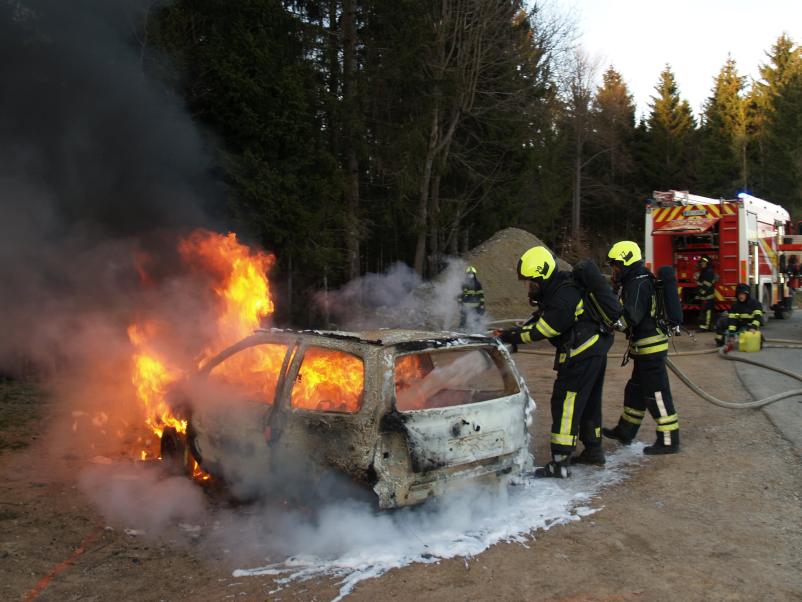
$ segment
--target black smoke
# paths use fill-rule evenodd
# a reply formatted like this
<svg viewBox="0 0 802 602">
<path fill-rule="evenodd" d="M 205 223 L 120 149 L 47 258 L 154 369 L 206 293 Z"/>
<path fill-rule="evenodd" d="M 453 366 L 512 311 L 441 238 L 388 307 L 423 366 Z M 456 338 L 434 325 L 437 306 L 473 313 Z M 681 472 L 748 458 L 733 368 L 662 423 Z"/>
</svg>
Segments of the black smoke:
<svg viewBox="0 0 802 602">
<path fill-rule="evenodd" d="M 138 263 L 144 261 L 155 271 L 171 263 L 175 236 L 198 226 L 208 226 L 223 204 L 221 184 L 212 176 L 213 160 L 208 144 L 175 94 L 162 82 L 149 76 L 147 66 L 162 61 L 148 39 L 147 19 L 159 9 L 159 3 L 127 0 L 0 0 L 0 315 L 0 365 L 12 363 L 22 356 L 46 363 L 83 352 L 76 343 L 87 329 L 116 330 L 116 321 L 124 323 L 139 301 Z"/>
</svg>

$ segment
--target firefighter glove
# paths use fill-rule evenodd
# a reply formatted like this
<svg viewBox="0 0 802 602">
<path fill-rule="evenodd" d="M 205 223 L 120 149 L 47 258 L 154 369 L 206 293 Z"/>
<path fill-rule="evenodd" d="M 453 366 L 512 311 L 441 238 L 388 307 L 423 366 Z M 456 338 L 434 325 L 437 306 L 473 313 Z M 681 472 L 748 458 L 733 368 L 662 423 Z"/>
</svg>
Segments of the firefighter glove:
<svg viewBox="0 0 802 602">
<path fill-rule="evenodd" d="M 498 337 L 503 343 L 508 344 L 514 344 L 520 341 L 520 334 L 521 330 L 518 326 L 514 328 L 506 329 L 500 331 Z"/>
</svg>

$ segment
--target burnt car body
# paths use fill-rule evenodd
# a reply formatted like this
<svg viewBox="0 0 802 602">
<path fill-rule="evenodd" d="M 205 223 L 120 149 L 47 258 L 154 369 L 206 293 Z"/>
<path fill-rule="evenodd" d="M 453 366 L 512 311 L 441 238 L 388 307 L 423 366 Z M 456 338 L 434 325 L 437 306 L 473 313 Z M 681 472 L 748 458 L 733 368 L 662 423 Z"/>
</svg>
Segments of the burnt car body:
<svg viewBox="0 0 802 602">
<path fill-rule="evenodd" d="M 191 401 L 187 447 L 204 471 L 249 495 L 290 488 L 302 474 L 306 483 L 317 483 L 331 474 L 343 475 L 374 493 L 379 509 L 416 505 L 458 481 L 516 475 L 531 468 L 528 431 L 534 403 L 506 348 L 490 337 L 402 330 L 379 330 L 367 332 L 301 331 L 267 329 L 258 331 L 210 359 L 201 368 L 188 395 L 202 391 L 206 402 Z"/>
</svg>

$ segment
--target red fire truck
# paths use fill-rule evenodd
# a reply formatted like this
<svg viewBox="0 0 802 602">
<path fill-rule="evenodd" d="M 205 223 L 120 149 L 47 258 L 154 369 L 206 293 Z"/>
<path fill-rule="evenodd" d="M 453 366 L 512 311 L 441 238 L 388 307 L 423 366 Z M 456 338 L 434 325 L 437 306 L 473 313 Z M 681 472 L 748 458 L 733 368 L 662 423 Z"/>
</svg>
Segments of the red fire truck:
<svg viewBox="0 0 802 602">
<path fill-rule="evenodd" d="M 735 286 L 742 282 L 751 285 L 754 297 L 760 301 L 766 313 L 771 309 L 778 318 L 789 318 L 793 308 L 793 289 L 799 284 L 790 277 L 788 262 L 798 261 L 802 245 L 802 235 L 793 236 L 789 213 L 782 207 L 744 193 L 731 200 L 710 199 L 683 191 L 654 191 L 647 204 L 645 220 L 645 260 L 648 268 L 655 270 L 664 265 L 675 266 L 684 310 L 700 309 L 695 300 L 697 262 L 702 255 L 710 256 L 719 279 L 714 293 L 717 311 L 729 310 L 735 294 Z"/>
</svg>

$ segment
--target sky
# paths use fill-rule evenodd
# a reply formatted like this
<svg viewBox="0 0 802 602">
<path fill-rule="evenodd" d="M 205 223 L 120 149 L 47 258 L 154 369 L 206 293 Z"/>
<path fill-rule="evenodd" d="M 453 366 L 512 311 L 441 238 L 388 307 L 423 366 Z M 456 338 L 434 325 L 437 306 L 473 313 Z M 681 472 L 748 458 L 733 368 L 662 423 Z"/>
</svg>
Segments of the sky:
<svg viewBox="0 0 802 602">
<path fill-rule="evenodd" d="M 610 64 L 623 76 L 636 102 L 639 117 L 646 113 L 661 71 L 668 62 L 677 80 L 680 96 L 688 101 L 697 115 L 701 112 L 705 99 L 710 96 L 714 79 L 730 54 L 735 59 L 739 74 L 758 79 L 758 66 L 767 63 L 766 53 L 784 31 L 797 44 L 802 43 L 802 0 L 676 0 L 657 2 L 650 0 L 557 0 L 557 5 L 575 17 L 578 27 L 579 43 L 591 57 L 600 59 L 599 76 Z"/>
</svg>

